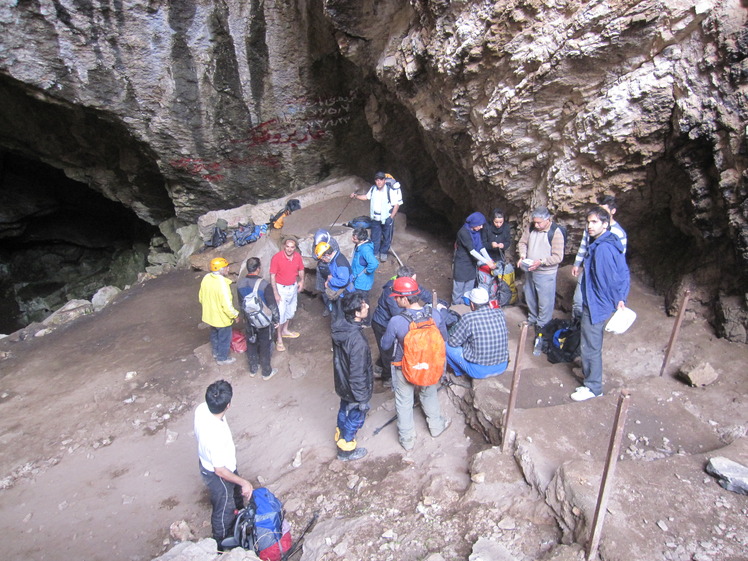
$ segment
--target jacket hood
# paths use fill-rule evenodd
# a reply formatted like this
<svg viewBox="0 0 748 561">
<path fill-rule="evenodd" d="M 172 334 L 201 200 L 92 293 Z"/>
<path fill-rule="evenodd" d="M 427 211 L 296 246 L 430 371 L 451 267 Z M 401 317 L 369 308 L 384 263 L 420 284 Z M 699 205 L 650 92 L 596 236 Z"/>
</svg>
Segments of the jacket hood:
<svg viewBox="0 0 748 561">
<path fill-rule="evenodd" d="M 610 231 L 606 231 L 595 239 L 594 239 L 592 243 L 601 244 L 611 244 L 621 253 L 625 252 L 623 245 L 619 237 L 611 232 Z"/>
<path fill-rule="evenodd" d="M 347 320 L 343 317 L 337 319 L 332 323 L 331 330 L 332 339 L 336 343 L 341 344 L 350 337 L 353 332 L 359 331 L 361 328 L 361 323 L 353 323 Z"/>
</svg>

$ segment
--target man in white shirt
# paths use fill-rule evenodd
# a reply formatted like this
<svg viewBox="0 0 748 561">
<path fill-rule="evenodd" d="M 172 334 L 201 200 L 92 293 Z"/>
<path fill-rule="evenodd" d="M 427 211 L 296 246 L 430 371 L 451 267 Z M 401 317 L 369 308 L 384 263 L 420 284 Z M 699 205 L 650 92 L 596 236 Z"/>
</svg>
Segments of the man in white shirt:
<svg viewBox="0 0 748 561">
<path fill-rule="evenodd" d="M 249 499 L 253 490 L 251 483 L 237 474 L 236 448 L 225 415 L 231 403 L 233 392 L 231 384 L 224 380 L 219 380 L 210 385 L 206 390 L 205 401 L 196 408 L 194 422 L 194 430 L 198 443 L 198 448 L 200 471 L 204 482 L 209 489 L 212 506 L 211 524 L 213 537 L 216 541 L 220 551 L 222 540 L 232 534 L 236 516 L 235 511 L 244 508 L 244 498 Z"/>
<path fill-rule="evenodd" d="M 379 256 L 380 262 L 386 262 L 392 240 L 394 227 L 394 218 L 403 202 L 400 184 L 390 177 L 389 182 L 386 174 L 380 171 L 375 174 L 375 185 L 371 186 L 366 195 L 359 195 L 352 193 L 349 197 L 370 201 L 371 237 L 374 247 L 374 253 Z"/>
</svg>

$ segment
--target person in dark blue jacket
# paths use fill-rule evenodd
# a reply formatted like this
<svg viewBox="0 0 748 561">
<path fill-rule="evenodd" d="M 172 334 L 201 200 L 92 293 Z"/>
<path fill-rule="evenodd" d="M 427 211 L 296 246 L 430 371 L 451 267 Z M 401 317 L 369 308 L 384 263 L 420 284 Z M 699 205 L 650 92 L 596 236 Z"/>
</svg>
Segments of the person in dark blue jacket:
<svg viewBox="0 0 748 561">
<path fill-rule="evenodd" d="M 350 265 L 346 257 L 338 249 L 337 251 L 329 244 L 325 242 L 320 242 L 315 248 L 315 256 L 328 265 L 328 276 L 324 284 L 325 290 L 323 294 L 323 300 L 325 304 L 331 312 L 336 313 L 336 307 L 333 303 L 338 301 L 341 296 L 347 292 L 353 292 L 353 285 L 351 281 L 351 270 Z"/>
<path fill-rule="evenodd" d="M 608 230 L 611 215 L 603 208 L 597 206 L 589 210 L 586 217 L 587 231 L 590 240 L 584 260 L 584 269 L 585 273 L 582 283 L 583 308 L 581 324 L 581 354 L 584 385 L 577 388 L 570 398 L 575 401 L 582 401 L 602 395 L 602 377 L 603 373 L 602 354 L 604 331 L 605 324 L 616 310 L 624 308 L 630 288 L 630 274 L 625 258 L 625 251 L 619 237 Z"/>
<path fill-rule="evenodd" d="M 405 277 L 416 279 L 416 273 L 411 267 L 404 265 L 397 269 L 396 276 L 388 280 L 383 287 L 377 306 L 373 313 L 371 325 L 379 351 L 379 358 L 377 362 L 377 368 L 381 368 L 381 379 L 384 387 L 391 387 L 391 373 L 392 349 L 382 349 L 381 341 L 391 317 L 402 313 L 402 309 L 398 305 L 392 293 L 392 286 L 396 278 Z M 432 303 L 432 293 L 420 284 L 420 300 L 425 303 Z"/>
</svg>

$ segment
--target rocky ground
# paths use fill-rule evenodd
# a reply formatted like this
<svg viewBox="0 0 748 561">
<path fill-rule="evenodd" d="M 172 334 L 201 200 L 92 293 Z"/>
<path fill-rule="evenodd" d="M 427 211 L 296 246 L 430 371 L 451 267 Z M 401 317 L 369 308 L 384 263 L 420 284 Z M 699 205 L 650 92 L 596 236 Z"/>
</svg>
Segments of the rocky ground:
<svg viewBox="0 0 748 561">
<path fill-rule="evenodd" d="M 399 448 L 394 423 L 375 433 L 394 413 L 393 395 L 377 382 L 371 412 L 358 440 L 370 451 L 365 460 L 349 464 L 337 463 L 332 437 L 338 402 L 332 387 L 329 330 L 318 299 L 304 293 L 295 325 L 303 337 L 287 342 L 288 351 L 274 356 L 280 373 L 270 381 L 249 377 L 243 355 L 234 365 L 218 367 L 212 360 L 196 296 L 202 272 L 180 271 L 144 282 L 119 295 L 110 306 L 37 338 L 35 325 L 0 341 L 1 479 L 0 523 L 7 559 L 149 560 L 171 548 L 170 525 L 183 520 L 195 539 L 209 537 L 209 500 L 198 473 L 191 414 L 209 383 L 222 377 L 231 381 L 236 392 L 229 418 L 237 445 L 241 472 L 256 484 L 268 486 L 284 501 L 295 532 L 317 512 L 320 520 L 305 540 L 303 560 L 483 560 L 580 559 L 592 525 L 592 515 L 620 388 L 629 388 L 632 397 L 599 552 L 604 560 L 740 560 L 748 549 L 748 497 L 724 490 L 703 469 L 709 458 L 718 454 L 748 465 L 746 434 L 747 347 L 714 338 L 706 322 L 689 310 L 669 367 L 662 378 L 658 375 L 674 319 L 665 315 L 660 296 L 634 281 L 630 305 L 640 316 L 628 333 L 606 339 L 606 396 L 587 403 L 572 403 L 567 397 L 577 384 L 574 364 L 553 365 L 525 350 L 511 445 L 505 454 L 497 446 L 512 375 L 472 383 L 462 378 L 440 392 L 442 405 L 455 422 L 439 439 L 431 438 L 418 414 L 418 443 L 411 453 Z M 395 248 L 402 259 L 417 267 L 420 280 L 441 294 L 449 293 L 451 244 L 399 226 Z M 339 198 L 288 217 L 286 231 L 303 236 L 319 224 L 330 224 L 346 202 Z M 675 378 L 679 369 L 707 361 L 719 377 L 707 387 L 690 387 Z M 520 306 L 506 309 L 514 355 L 524 314 Z M 377 272 L 378 286 L 394 273 L 396 262 L 393 258 Z M 571 277 L 566 268 L 560 273 L 559 292 L 570 295 Z M 348 206 L 340 222 L 365 212 L 365 202 Z"/>
</svg>

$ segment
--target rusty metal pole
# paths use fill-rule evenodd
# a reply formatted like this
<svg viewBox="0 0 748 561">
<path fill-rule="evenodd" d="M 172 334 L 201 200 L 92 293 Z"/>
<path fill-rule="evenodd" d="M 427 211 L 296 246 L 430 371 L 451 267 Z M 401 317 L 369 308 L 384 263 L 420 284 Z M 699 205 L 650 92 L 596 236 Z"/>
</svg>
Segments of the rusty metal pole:
<svg viewBox="0 0 748 561">
<path fill-rule="evenodd" d="M 660 375 L 662 377 L 664 373 L 669 361 L 679 333 L 684 313 L 691 294 L 691 290 L 686 290 L 680 307 L 678 313 L 668 345 L 661 368 Z"/>
<path fill-rule="evenodd" d="M 504 429 L 502 437 L 502 454 L 506 451 L 507 444 L 509 439 L 510 431 L 511 417 L 515 406 L 517 390 L 520 378 L 520 368 L 527 336 L 528 326 L 528 322 L 523 322 L 512 376 L 512 380 L 508 404 L 504 420 Z"/>
<path fill-rule="evenodd" d="M 587 549 L 586 560 L 591 561 L 596 554 L 599 543 L 607 505 L 610 487 L 611 487 L 615 471 L 628 409 L 630 401 L 630 392 L 624 388 L 619 396 L 613 430 L 611 436 L 604 470 L 593 520 L 591 537 Z"/>
</svg>

